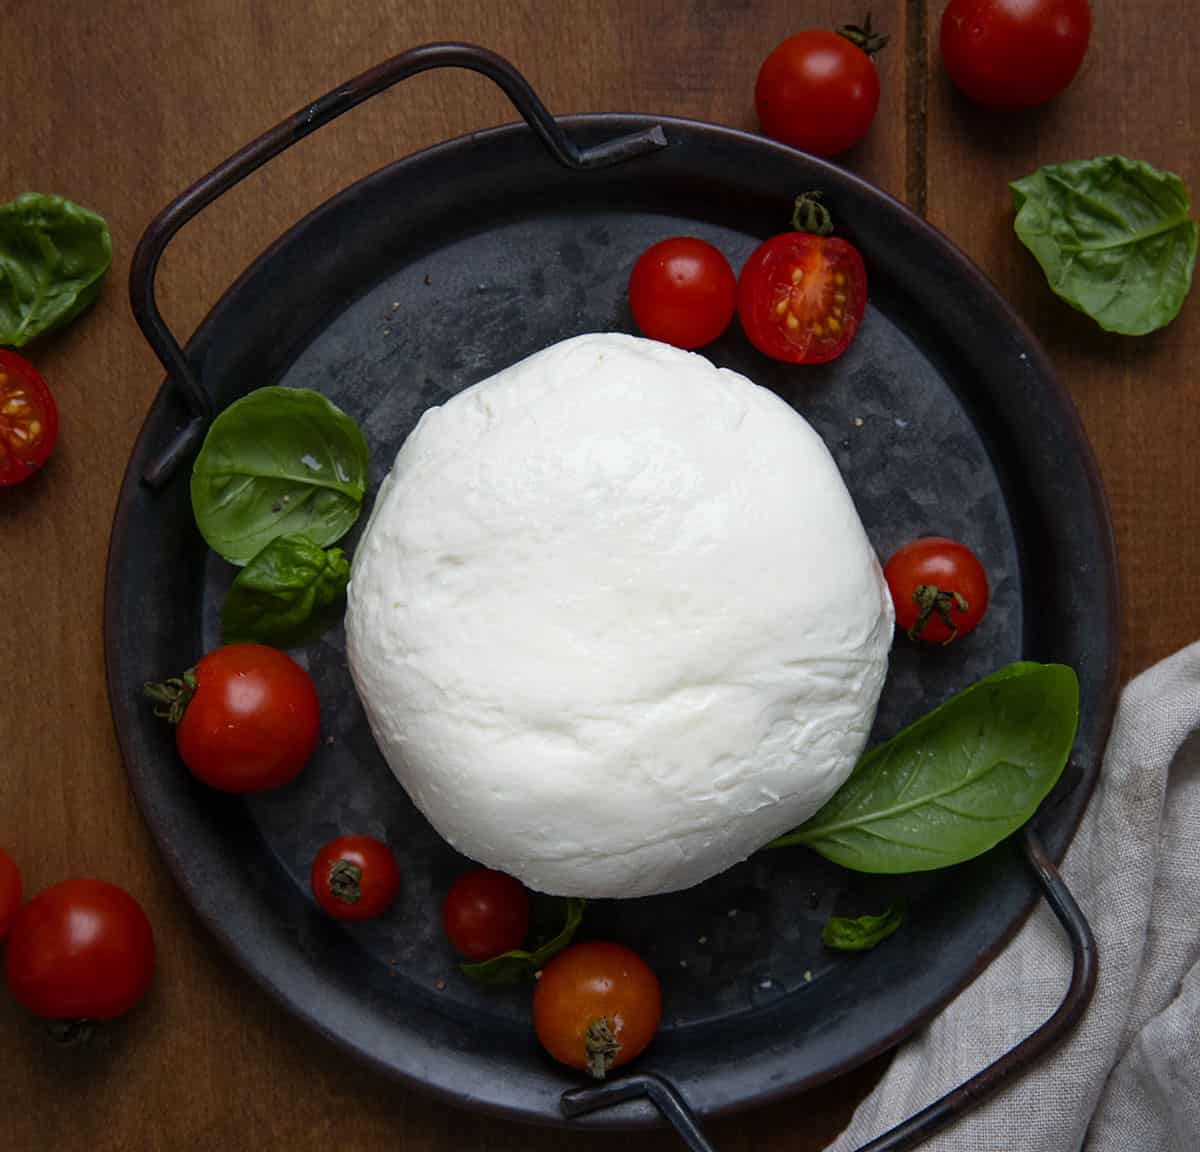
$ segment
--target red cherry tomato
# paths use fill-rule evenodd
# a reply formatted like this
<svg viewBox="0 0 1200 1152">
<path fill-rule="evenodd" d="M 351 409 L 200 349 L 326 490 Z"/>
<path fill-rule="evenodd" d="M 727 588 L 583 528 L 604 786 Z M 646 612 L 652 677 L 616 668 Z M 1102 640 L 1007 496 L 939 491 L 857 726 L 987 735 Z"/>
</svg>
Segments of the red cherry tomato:
<svg viewBox="0 0 1200 1152">
<path fill-rule="evenodd" d="M 675 237 L 657 243 L 642 253 L 634 265 L 629 282 L 629 302 L 635 323 L 644 336 L 687 349 L 696 348 L 714 341 L 729 324 L 735 308 L 736 280 L 725 256 L 708 242 L 690 237 Z"/>
<path fill-rule="evenodd" d="M 1087 51 L 1092 23 L 1088 0 L 952 0 L 944 11 L 940 26 L 940 49 L 947 73 L 954 84 L 972 100 L 985 105 L 1015 107 L 1040 105 L 1061 93 L 1075 76 Z"/>
<path fill-rule="evenodd" d="M 878 107 L 880 88 L 877 69 L 867 53 L 842 34 L 824 30 L 809 30 L 787 38 L 772 51 L 760 68 L 755 87 L 755 102 L 763 133 L 793 147 L 820 156 L 831 156 L 846 151 L 865 136 Z"/>
<path fill-rule="evenodd" d="M 21 903 L 22 887 L 19 872 L 14 860 L 0 847 L 0 943 L 6 938 Z"/>
<path fill-rule="evenodd" d="M 20 482 L 41 468 L 53 450 L 57 438 L 58 417 L 56 404 L 46 383 L 29 362 L 14 353 L 0 348 L 0 486 L 12 485 Z"/>
<path fill-rule="evenodd" d="M 202 658 L 183 680 L 147 686 L 147 693 L 163 705 L 158 712 L 177 723 L 176 742 L 183 761 L 196 777 L 212 787 L 232 793 L 249 793 L 276 787 L 293 779 L 311 756 L 319 735 L 319 701 L 308 674 L 284 652 L 262 645 L 247 643 L 222 646 Z"/>
<path fill-rule="evenodd" d="M 465 958 L 474 962 L 486 960 L 521 946 L 529 930 L 531 903 L 528 891 L 511 876 L 490 869 L 478 869 L 463 874 L 451 887 L 443 903 L 443 926 L 451 945 Z"/>
<path fill-rule="evenodd" d="M 153 974 L 155 950 L 152 928 L 140 904 L 118 886 L 91 879 L 73 879 L 55 885 L 31 899 L 17 912 L 6 948 L 5 963 L 6 982 L 14 998 L 29 1011 L 46 1019 L 67 1021 L 112 1019 L 127 1012 L 145 996 Z"/>
<path fill-rule="evenodd" d="M 748 339 L 761 351 L 778 360 L 811 364 L 832 360 L 843 352 L 859 327 L 868 300 L 865 268 L 857 250 L 845 240 L 792 231 L 772 237 L 753 252 L 743 268 L 738 282 L 738 315 Z"/>
<path fill-rule="evenodd" d="M 642 1052 L 652 1039 L 661 1018 L 661 994 L 657 978 L 641 958 L 623 945 L 603 942 L 585 942 L 569 947 L 545 965 L 533 995 L 533 1019 L 538 1040 L 552 1057 L 568 1066 L 587 1070 L 600 1079 L 610 1070 L 625 1064 Z"/>
<path fill-rule="evenodd" d="M 894 603 L 897 625 L 913 639 L 946 645 L 973 630 L 985 613 L 989 598 L 989 588 L 985 571 L 976 556 L 961 543 L 942 537 L 926 537 L 914 541 L 897 550 L 884 566 L 884 575 Z"/>
<path fill-rule="evenodd" d="M 387 845 L 371 837 L 359 835 L 349 835 L 335 839 L 321 848 L 314 859 L 310 876 L 311 887 L 316 902 L 331 917 L 342 920 L 365 920 L 378 916 L 392 904 L 399 890 L 399 874 L 393 853 Z"/>
</svg>

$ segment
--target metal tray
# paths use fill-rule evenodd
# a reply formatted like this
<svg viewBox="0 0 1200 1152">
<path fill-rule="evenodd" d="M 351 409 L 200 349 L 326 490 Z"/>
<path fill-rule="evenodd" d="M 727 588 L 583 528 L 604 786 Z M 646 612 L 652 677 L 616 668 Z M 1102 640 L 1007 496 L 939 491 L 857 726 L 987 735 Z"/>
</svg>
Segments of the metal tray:
<svg viewBox="0 0 1200 1152">
<path fill-rule="evenodd" d="M 701 123 L 623 114 L 552 119 L 511 65 L 470 45 L 430 45 L 394 58 L 299 112 L 187 190 L 147 229 L 130 274 L 134 312 L 169 373 L 133 450 L 113 525 L 105 605 L 107 669 L 114 720 L 132 786 L 161 850 L 189 901 L 234 957 L 299 1018 L 378 1069 L 457 1103 L 531 1121 L 625 1127 L 655 1122 L 657 1103 L 687 1132 L 687 1106 L 702 1116 L 747 1107 L 826 1081 L 887 1049 L 931 1018 L 992 959 L 1023 921 L 1068 843 L 1095 781 L 1117 688 L 1116 571 L 1111 532 L 1097 471 L 1072 404 L 1031 335 L 981 274 L 950 242 L 888 196 L 842 169 L 749 134 Z M 977 633 L 944 651 L 897 641 L 874 735 L 881 739 L 974 679 L 1015 658 L 1068 662 L 1080 673 L 1083 713 L 1070 765 L 1024 841 L 1039 867 L 1028 868 L 1019 836 L 964 867 L 906 878 L 856 877 L 803 850 L 762 854 L 693 890 L 660 898 L 592 903 L 584 933 L 630 943 L 657 969 L 665 993 L 662 1031 L 628 1078 L 590 1090 L 539 1052 L 528 1017 L 528 990 L 482 991 L 462 977 L 440 934 L 439 899 L 466 862 L 442 842 L 408 801 L 376 751 L 348 677 L 340 629 L 301 653 L 321 696 L 324 742 L 296 783 L 248 801 L 204 790 L 178 762 L 172 736 L 139 697 L 142 682 L 176 674 L 218 643 L 218 610 L 232 570 L 204 547 L 190 511 L 187 467 L 211 414 L 254 387 L 275 383 L 321 389 L 362 424 L 372 451 L 372 494 L 422 410 L 540 347 L 586 330 L 633 331 L 624 292 L 631 263 L 651 241 L 683 232 L 712 240 L 737 268 L 759 240 L 786 227 L 794 194 L 821 189 L 842 233 L 862 250 L 870 279 L 869 311 L 849 351 L 830 365 L 802 368 L 769 361 L 750 348 L 736 324 L 704 354 L 774 390 L 805 415 L 830 445 L 880 555 L 916 535 L 939 532 L 965 540 L 980 554 L 993 582 L 993 604 Z M 392 164 L 340 194 L 295 226 L 250 266 L 181 350 L 157 313 L 152 286 L 159 256 L 174 233 L 216 196 L 308 132 L 405 76 L 441 65 L 473 68 L 500 83 L 528 122 L 461 138 Z M 398 854 L 404 890 L 392 915 L 361 927 L 329 922 L 311 904 L 306 875 L 317 846 L 352 830 L 386 837 Z M 902 932 L 867 955 L 832 955 L 821 948 L 818 928 L 828 914 L 875 910 L 902 893 L 911 911 Z M 1051 1041 L 1086 1004 L 1090 978 L 1086 926 L 1074 923 L 1078 986 L 1051 1030 L 947 1108 L 975 1100 Z"/>
</svg>

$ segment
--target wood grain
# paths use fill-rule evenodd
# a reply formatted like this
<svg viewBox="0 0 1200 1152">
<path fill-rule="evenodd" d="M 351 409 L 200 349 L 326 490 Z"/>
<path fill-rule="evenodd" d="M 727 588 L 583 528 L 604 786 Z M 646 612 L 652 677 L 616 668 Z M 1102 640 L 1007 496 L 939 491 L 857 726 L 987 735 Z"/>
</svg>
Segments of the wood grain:
<svg viewBox="0 0 1200 1152">
<path fill-rule="evenodd" d="M 1200 491 L 1200 454 L 1195 447 L 1200 427 L 1200 303 L 1195 292 L 1171 326 L 1145 338 L 1110 335 L 1054 297 L 1033 257 L 1014 239 L 1008 183 L 1046 164 L 1120 152 L 1179 174 L 1194 194 L 1200 191 L 1200 154 L 1194 144 L 1200 125 L 1200 85 L 1189 62 L 1200 42 L 1191 26 L 1192 6 L 1185 0 L 1094 0 L 1091 47 L 1078 76 L 1061 98 L 1034 112 L 994 112 L 973 107 L 956 92 L 941 70 L 936 37 L 945 2 L 930 5 L 928 67 L 927 178 L 928 217 L 981 265 L 1034 330 L 1073 395 L 1098 458 L 1111 507 L 1119 554 L 1123 596 L 1122 664 L 1128 677 L 1200 635 L 1200 509 L 1190 494 Z"/>
<path fill-rule="evenodd" d="M 288 1017 L 215 947 L 166 876 L 128 791 L 113 737 L 103 681 L 101 614 L 107 534 L 126 458 L 162 373 L 129 315 L 125 285 L 131 251 L 147 221 L 170 197 L 254 135 L 380 58 L 429 39 L 472 39 L 513 59 L 555 112 L 642 110 L 754 129 L 753 79 L 762 57 L 787 33 L 854 15 L 835 3 L 733 0 L 513 2 L 411 0 L 404 4 L 190 0 L 189 4 L 13 0 L 1 3 L 0 103 L 8 112 L 0 158 L 0 200 L 31 189 L 63 193 L 105 214 L 114 233 L 112 278 L 95 312 L 31 352 L 56 391 L 63 419 L 59 450 L 42 476 L 0 496 L 0 583 L 7 599 L 0 645 L 0 841 L 19 859 L 31 892 L 69 875 L 98 875 L 124 884 L 144 902 L 156 928 L 160 966 L 151 1000 L 87 1051 L 57 1051 L 15 1007 L 0 997 L 0 1145 L 12 1152 L 316 1149 L 493 1150 L 600 1149 L 607 1141 L 527 1128 L 458 1112 L 351 1065 Z M 844 162 L 886 189 L 920 204 L 992 274 L 1045 338 L 1083 409 L 1112 497 L 1127 587 L 1126 667 L 1136 669 L 1200 631 L 1200 592 L 1186 585 L 1200 558 L 1200 515 L 1193 506 L 1200 455 L 1189 449 L 1200 385 L 1195 306 L 1161 337 L 1130 343 L 1102 339 L 1052 298 L 1009 233 L 1003 182 L 1044 160 L 1118 149 L 1175 169 L 1200 188 L 1200 172 L 1186 145 L 1199 129 L 1184 0 L 1157 5 L 1179 31 L 1172 39 L 1155 35 L 1146 3 L 1097 3 L 1095 48 L 1075 89 L 1049 112 L 997 128 L 962 107 L 937 73 L 936 26 L 920 6 L 894 1 L 873 6 L 894 41 L 880 60 L 883 102 L 871 135 Z M 172 244 L 160 273 L 161 306 L 178 333 L 186 336 L 250 260 L 294 221 L 352 181 L 412 150 L 513 117 L 504 100 L 476 76 L 441 73 L 416 78 L 321 131 L 213 206 Z M 882 1068 L 878 1062 L 819 1092 L 710 1126 L 724 1152 L 816 1150 L 834 1135 Z M 656 1133 L 620 1137 L 631 1152 L 676 1149 L 674 1138 Z M 1132 66 L 1143 51 L 1157 63 L 1142 91 Z M 1129 83 L 1137 90 L 1125 101 L 1104 98 Z M 907 42 L 928 24 L 929 43 Z"/>
</svg>

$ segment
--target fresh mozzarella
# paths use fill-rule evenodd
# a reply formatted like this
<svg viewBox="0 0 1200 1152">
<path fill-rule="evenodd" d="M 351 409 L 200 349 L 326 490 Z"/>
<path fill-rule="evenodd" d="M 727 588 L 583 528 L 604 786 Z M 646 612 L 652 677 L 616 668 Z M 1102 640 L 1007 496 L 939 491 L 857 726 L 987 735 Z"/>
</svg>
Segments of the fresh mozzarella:
<svg viewBox="0 0 1200 1152">
<path fill-rule="evenodd" d="M 631 898 L 689 887 L 727 868 L 813 814 L 844 780 L 864 747 L 885 675 L 894 617 L 880 568 L 836 465 L 809 423 L 772 393 L 698 356 L 652 341 L 604 333 L 581 336 L 547 348 L 426 412 L 396 458 L 354 559 L 346 622 L 350 668 L 377 743 L 400 782 L 441 835 L 460 852 L 551 894 Z"/>
</svg>

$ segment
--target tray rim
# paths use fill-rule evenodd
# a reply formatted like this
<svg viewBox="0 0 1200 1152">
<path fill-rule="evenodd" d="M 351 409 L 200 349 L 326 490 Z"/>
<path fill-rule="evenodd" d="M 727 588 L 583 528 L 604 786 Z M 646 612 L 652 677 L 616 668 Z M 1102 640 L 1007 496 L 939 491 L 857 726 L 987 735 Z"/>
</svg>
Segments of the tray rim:
<svg viewBox="0 0 1200 1152">
<path fill-rule="evenodd" d="M 157 407 L 171 391 L 171 380 L 165 377 L 151 402 L 130 451 L 116 501 L 106 564 L 103 637 L 107 689 L 117 740 L 129 782 L 151 835 L 189 906 L 237 965 L 294 1017 L 381 1073 L 454 1105 L 523 1122 L 580 1129 L 632 1129 L 662 1126 L 661 1117 L 648 1106 L 629 1105 L 573 1120 L 487 1100 L 414 1076 L 325 1025 L 320 1017 L 275 985 L 253 960 L 253 954 L 193 899 L 193 882 L 186 876 L 183 857 L 149 817 L 148 774 L 135 769 L 129 720 L 120 710 L 116 649 L 120 608 L 115 579 L 126 544 L 121 514 L 142 481 L 134 466 L 148 439 Z M 614 133 L 656 126 L 739 145 L 771 150 L 826 171 L 834 178 L 902 215 L 907 226 L 978 289 L 1000 313 L 1022 344 L 1070 428 L 1102 532 L 1103 555 L 1097 558 L 1107 574 L 1104 692 L 1096 703 L 1100 749 L 1107 743 L 1119 696 L 1120 595 L 1118 561 L 1110 509 L 1095 455 L 1073 400 L 1036 337 L 988 277 L 955 243 L 892 195 L 849 170 L 746 131 L 697 120 L 637 113 L 582 113 L 555 118 L 568 131 L 610 130 Z M 481 142 L 491 143 L 508 135 L 533 135 L 528 123 L 513 122 L 455 137 L 405 155 L 365 175 L 303 215 L 256 255 L 215 301 L 184 346 L 189 355 L 227 300 L 309 224 L 338 208 L 372 182 L 390 179 L 396 171 Z M 1034 895 L 1011 924 L 933 1008 L 880 1038 L 870 1049 L 801 1082 L 777 1085 L 717 1108 L 694 1105 L 702 1114 L 715 1116 L 761 1107 L 830 1081 L 889 1050 L 934 1018 L 990 964 L 1020 930 L 1039 901 Z M 1049 847 L 1052 860 L 1060 862 L 1086 808 L 1100 772 L 1100 755 L 1068 793 L 1049 796 L 1030 823 L 1037 827 L 1048 810 L 1072 803 L 1076 808 L 1063 827 L 1062 842 Z"/>
</svg>

